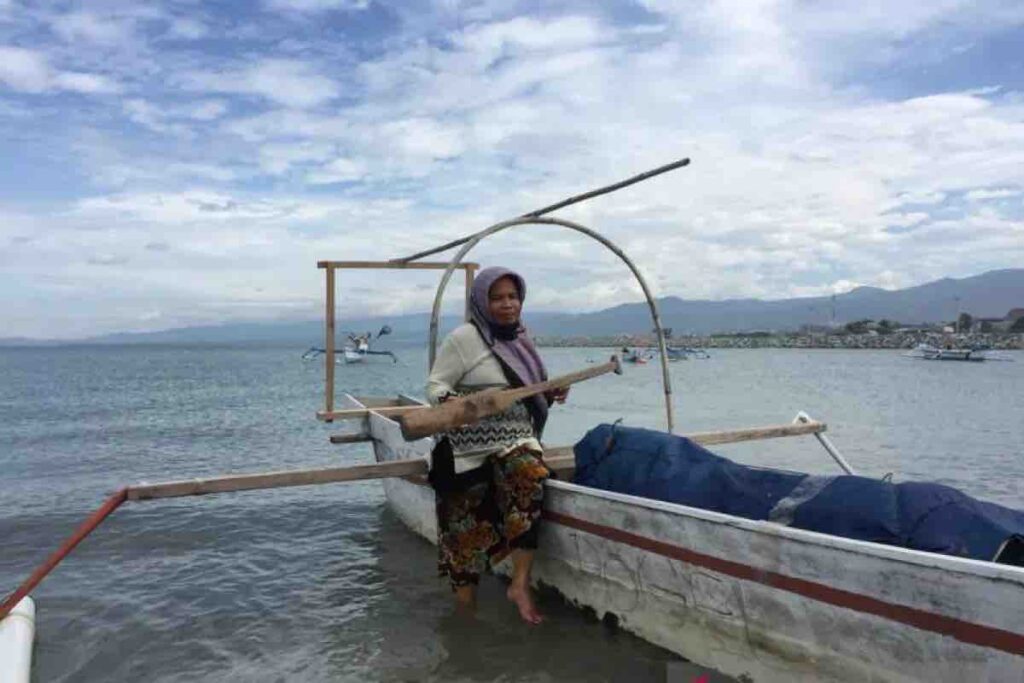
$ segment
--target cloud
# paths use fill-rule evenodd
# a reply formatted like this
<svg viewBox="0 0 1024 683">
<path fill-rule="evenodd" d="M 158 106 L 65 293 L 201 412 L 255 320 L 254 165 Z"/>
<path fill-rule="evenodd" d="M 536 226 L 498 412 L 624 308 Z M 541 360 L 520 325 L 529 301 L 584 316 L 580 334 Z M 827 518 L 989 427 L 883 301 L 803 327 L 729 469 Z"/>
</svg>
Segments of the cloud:
<svg viewBox="0 0 1024 683">
<path fill-rule="evenodd" d="M 1014 200 L 1024 166 L 1024 96 L 995 56 L 987 69 L 970 46 L 1009 40 L 1024 19 L 1013 3 L 944 1 L 904 6 L 870 0 L 853 9 L 794 1 L 594 4 L 426 3 L 415 6 L 350 3 L 281 0 L 241 16 L 214 5 L 130 6 L 57 15 L 41 10 L 17 24 L 20 46 L 0 60 L 0 79 L 15 94 L 0 106 L 0 121 L 30 143 L 1 150 L 19 168 L 63 181 L 16 223 L 0 222 L 0 238 L 40 235 L 0 256 L 27 283 L 53 263 L 64 263 L 60 286 L 96 295 L 95 326 L 134 325 L 148 311 L 160 310 L 162 326 L 245 317 L 299 316 L 320 315 L 322 274 L 305 266 L 325 257 L 384 258 L 408 254 L 685 155 L 692 166 L 559 212 L 607 235 L 631 255 L 659 293 L 706 299 L 824 294 L 856 284 L 898 286 L 1016 264 L 1024 258 L 1024 206 Z M 547 225 L 501 233 L 472 254 L 483 263 L 514 263 L 531 279 L 533 306 L 589 310 L 637 299 L 636 287 L 617 258 L 582 236 Z M 431 288 L 353 273 L 351 287 L 366 289 L 347 312 L 420 310 L 430 304 Z M 128 94 L 69 107 L 62 97 L 22 97 L 19 93 L 102 92 L 106 83 Z M 241 285 L 258 277 L 267 291 L 254 299 Z M 87 260 L 127 259 L 104 269 Z M 144 282 L 147 300 L 131 299 Z"/>
<path fill-rule="evenodd" d="M 17 91 L 35 94 L 62 90 L 90 94 L 106 94 L 119 92 L 121 88 L 117 83 L 102 75 L 69 71 L 61 71 L 53 69 L 44 53 L 14 46 L 0 46 L 0 82 Z"/>
<path fill-rule="evenodd" d="M 336 10 L 357 11 L 366 10 L 370 5 L 370 0 L 266 0 L 266 8 L 275 11 L 287 11 L 305 13 L 317 13 Z"/>
<path fill-rule="evenodd" d="M 134 38 L 131 23 L 122 19 L 103 17 L 87 12 L 73 12 L 57 17 L 52 24 L 53 30 L 67 42 L 85 42 L 106 45 L 113 45 L 129 42 Z"/>
<path fill-rule="evenodd" d="M 251 66 L 229 71 L 215 72 L 196 71 L 186 75 L 180 80 L 186 89 L 197 91 L 240 94 L 257 96 L 285 106 L 302 109 L 321 105 L 337 97 L 341 90 L 333 80 L 318 73 L 316 66 L 302 61 L 283 59 L 264 59 Z"/>
<path fill-rule="evenodd" d="M 123 255 L 106 253 L 102 254 L 97 254 L 88 258 L 87 261 L 90 265 L 113 266 L 122 265 L 128 263 L 129 259 Z"/>
<path fill-rule="evenodd" d="M 306 180 L 316 185 L 327 184 L 359 180 L 366 176 L 366 170 L 360 163 L 344 158 L 339 158 L 321 167 L 317 170 L 307 173 Z"/>
<path fill-rule="evenodd" d="M 1020 196 L 1023 192 L 1019 189 L 1005 188 L 994 188 L 992 189 L 980 189 L 968 191 L 965 195 L 965 199 L 969 201 L 983 201 L 995 199 L 1003 199 Z"/>
<path fill-rule="evenodd" d="M 126 99 L 122 104 L 125 112 L 130 120 L 155 132 L 174 135 L 178 137 L 192 137 L 195 133 L 192 127 L 193 122 L 208 122 L 222 117 L 228 110 L 227 104 L 219 100 L 202 100 L 187 104 L 158 104 L 141 99 Z"/>
<path fill-rule="evenodd" d="M 198 40 L 207 37 L 210 32 L 209 28 L 203 23 L 197 20 L 189 18 L 175 18 L 170 23 L 167 33 L 169 37 L 186 40 Z"/>
</svg>

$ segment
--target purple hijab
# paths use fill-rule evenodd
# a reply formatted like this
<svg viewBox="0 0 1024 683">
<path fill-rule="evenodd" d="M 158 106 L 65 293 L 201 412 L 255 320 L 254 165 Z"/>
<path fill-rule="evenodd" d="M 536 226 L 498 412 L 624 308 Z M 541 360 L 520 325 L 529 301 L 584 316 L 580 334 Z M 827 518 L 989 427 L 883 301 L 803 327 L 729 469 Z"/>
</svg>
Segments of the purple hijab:
<svg viewBox="0 0 1024 683">
<path fill-rule="evenodd" d="M 489 293 L 492 286 L 503 277 L 509 277 L 516 285 L 521 303 L 525 300 L 526 288 L 524 279 L 516 273 L 504 267 L 489 267 L 479 272 L 474 280 L 471 293 L 471 319 L 486 343 L 504 366 L 511 370 L 523 385 L 546 381 L 547 372 L 534 344 L 521 320 L 509 329 L 494 320 L 489 311 Z M 547 418 L 548 404 L 544 394 L 529 397 L 533 400 L 528 404 L 539 432 Z"/>
</svg>

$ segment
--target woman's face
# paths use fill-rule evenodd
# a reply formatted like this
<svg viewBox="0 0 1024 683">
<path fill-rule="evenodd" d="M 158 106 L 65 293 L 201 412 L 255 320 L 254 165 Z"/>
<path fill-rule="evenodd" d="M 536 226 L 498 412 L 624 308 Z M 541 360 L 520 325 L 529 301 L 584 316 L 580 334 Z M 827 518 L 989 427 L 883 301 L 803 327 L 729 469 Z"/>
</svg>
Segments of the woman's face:
<svg viewBox="0 0 1024 683">
<path fill-rule="evenodd" d="M 518 290 L 512 278 L 506 276 L 499 279 L 490 287 L 488 298 L 488 308 L 491 318 L 501 325 L 509 325 L 517 323 L 520 317 L 521 303 Z"/>
</svg>

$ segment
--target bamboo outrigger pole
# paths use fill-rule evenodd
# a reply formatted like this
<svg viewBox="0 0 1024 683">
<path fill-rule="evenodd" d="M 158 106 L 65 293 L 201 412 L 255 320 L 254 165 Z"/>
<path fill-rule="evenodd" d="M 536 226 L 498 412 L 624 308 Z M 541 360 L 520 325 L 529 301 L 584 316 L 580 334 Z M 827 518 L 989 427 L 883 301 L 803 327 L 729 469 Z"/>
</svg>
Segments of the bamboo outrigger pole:
<svg viewBox="0 0 1024 683">
<path fill-rule="evenodd" d="M 416 458 L 374 464 L 301 470 L 255 473 L 199 479 L 190 479 L 154 484 L 143 483 L 121 488 L 112 495 L 77 528 L 68 539 L 41 564 L 32 573 L 20 586 L 0 603 L 0 622 L 27 595 L 87 536 L 124 502 L 262 489 L 323 484 L 398 477 L 402 478 L 427 475 L 429 466 L 426 459 Z M 693 441 L 703 444 L 716 444 L 810 434 L 819 435 L 828 428 L 823 422 L 810 421 L 800 423 L 753 429 L 692 434 Z M 566 466 L 571 464 L 571 453 L 561 457 L 549 458 L 549 466 Z"/>
<path fill-rule="evenodd" d="M 627 187 L 670 171 L 687 166 L 690 162 L 690 158 L 684 158 L 673 162 L 647 171 L 619 182 L 577 195 L 568 198 L 537 210 L 520 215 L 518 218 L 536 218 L 568 206 Z M 390 260 L 395 263 L 409 263 L 424 257 L 439 253 L 463 244 L 472 239 L 473 234 L 412 255 Z"/>
</svg>

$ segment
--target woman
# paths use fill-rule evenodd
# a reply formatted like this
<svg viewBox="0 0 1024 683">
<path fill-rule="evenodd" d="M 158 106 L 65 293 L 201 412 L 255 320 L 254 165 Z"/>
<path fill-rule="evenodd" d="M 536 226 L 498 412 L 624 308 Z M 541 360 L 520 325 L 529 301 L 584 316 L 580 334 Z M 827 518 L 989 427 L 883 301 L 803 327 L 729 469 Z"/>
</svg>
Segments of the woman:
<svg viewBox="0 0 1024 683">
<path fill-rule="evenodd" d="M 448 576 L 460 606 L 473 607 L 481 571 L 511 555 L 513 574 L 507 595 L 527 623 L 538 624 L 544 619 L 534 603 L 529 584 L 543 497 L 543 481 L 551 475 L 543 462 L 539 440 L 551 402 L 564 402 L 569 390 L 565 389 L 524 399 L 502 413 L 445 434 L 434 450 L 430 478 L 437 494 L 440 574 Z M 479 272 L 471 290 L 471 321 L 460 326 L 444 339 L 428 378 L 427 395 L 432 403 L 493 387 L 521 386 L 547 380 L 545 367 L 520 318 L 526 283 L 519 275 L 505 268 L 493 267 Z"/>
</svg>

